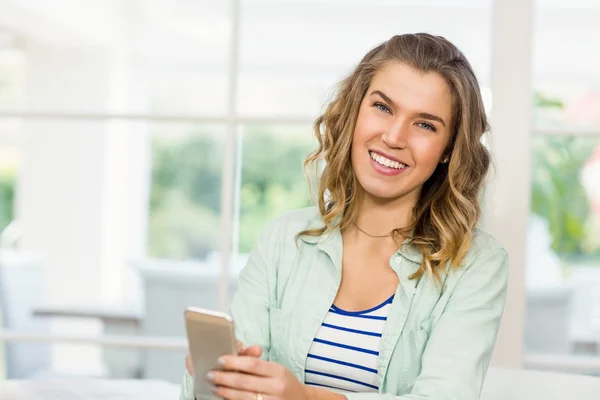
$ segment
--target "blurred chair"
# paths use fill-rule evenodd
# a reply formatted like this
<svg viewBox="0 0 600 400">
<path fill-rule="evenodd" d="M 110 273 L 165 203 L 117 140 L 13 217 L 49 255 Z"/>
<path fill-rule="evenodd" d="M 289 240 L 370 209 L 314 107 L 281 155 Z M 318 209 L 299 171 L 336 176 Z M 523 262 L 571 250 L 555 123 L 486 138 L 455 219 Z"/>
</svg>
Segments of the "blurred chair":
<svg viewBox="0 0 600 400">
<path fill-rule="evenodd" d="M 9 249 L 0 249 L 0 308 L 2 327 L 9 330 L 33 332 L 50 332 L 49 324 L 46 320 L 32 317 L 32 309 L 44 301 L 44 272 L 42 259 L 35 254 Z M 50 350 L 48 344 L 8 342 L 4 345 L 7 378 L 37 378 L 51 375 L 50 371 L 51 361 Z"/>
<path fill-rule="evenodd" d="M 526 295 L 525 346 L 525 351 L 532 353 L 542 353 L 565 354 L 569 353 L 571 346 L 569 335 L 572 307 L 572 288 L 560 286 L 552 288 L 528 288 Z"/>
<path fill-rule="evenodd" d="M 571 280 L 571 286 L 573 289 L 573 293 L 570 337 L 572 353 L 581 355 L 596 356 L 600 356 L 600 275 L 591 273 Z"/>
<path fill-rule="evenodd" d="M 600 378 L 585 376 L 518 369 L 493 368 L 489 369 L 484 383 L 481 395 L 481 400 L 562 400 L 566 399 L 589 400 L 598 400 L 600 396 Z"/>
<path fill-rule="evenodd" d="M 200 262 L 157 259 L 143 259 L 130 262 L 139 272 L 142 282 L 144 301 L 144 317 L 141 324 L 140 334 L 145 336 L 186 337 L 183 311 L 189 306 L 211 309 L 218 309 L 219 271 L 212 263 L 208 264 Z M 161 379 L 173 382 L 180 382 L 184 368 L 185 351 L 179 352 L 156 350 L 145 350 L 142 355 L 142 376 L 147 379 Z M 236 279 L 231 276 L 229 284 L 229 301 L 236 290 Z"/>
</svg>

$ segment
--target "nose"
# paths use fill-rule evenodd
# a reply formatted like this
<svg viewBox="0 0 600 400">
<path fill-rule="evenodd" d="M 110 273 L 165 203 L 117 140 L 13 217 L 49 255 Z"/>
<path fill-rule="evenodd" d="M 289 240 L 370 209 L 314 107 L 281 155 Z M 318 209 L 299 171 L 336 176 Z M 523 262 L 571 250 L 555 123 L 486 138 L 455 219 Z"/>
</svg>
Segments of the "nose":
<svg viewBox="0 0 600 400">
<path fill-rule="evenodd" d="M 410 129 L 409 124 L 401 120 L 389 126 L 389 128 L 382 135 L 382 140 L 385 144 L 391 148 L 404 148 L 407 146 Z"/>
</svg>

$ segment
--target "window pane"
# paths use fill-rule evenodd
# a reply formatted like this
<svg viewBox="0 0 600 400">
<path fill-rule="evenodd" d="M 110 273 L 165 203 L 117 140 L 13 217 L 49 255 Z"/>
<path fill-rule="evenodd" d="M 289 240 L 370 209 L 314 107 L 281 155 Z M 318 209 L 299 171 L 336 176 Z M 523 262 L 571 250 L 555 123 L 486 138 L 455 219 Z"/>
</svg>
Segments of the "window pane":
<svg viewBox="0 0 600 400">
<path fill-rule="evenodd" d="M 303 161 L 310 152 L 316 148 L 316 143 L 310 126 L 272 125 L 253 125 L 243 127 L 239 227 L 239 253 L 247 254 L 263 229 L 270 220 L 286 211 L 311 205 L 308 186 L 303 170 Z"/>
<path fill-rule="evenodd" d="M 0 248 L 0 302 L 10 311 L 0 319 L 1 328 L 42 333 L 96 335 L 109 334 L 180 337 L 181 351 L 139 356 L 139 351 L 88 346 L 52 345 L 56 357 L 47 351 L 49 345 L 28 347 L 35 356 L 4 359 L 12 372 L 23 366 L 33 373 L 37 367 L 47 371 L 57 367 L 59 372 L 96 376 L 105 362 L 110 377 L 134 377 L 141 369 L 145 377 L 180 380 L 181 372 L 174 368 L 185 355 L 185 334 L 181 310 L 190 305 L 216 309 L 218 296 L 218 236 L 224 127 L 187 123 L 116 120 L 86 120 L 40 119 L 15 121 L 3 117 L 0 125 L 0 226 L 13 219 L 12 198 L 16 198 L 19 226 L 14 232 L 19 245 L 17 249 Z M 70 317 L 59 321 L 57 314 Z M 33 317 L 40 312 L 47 318 Z M 31 286 L 31 292 L 21 290 Z"/>
<path fill-rule="evenodd" d="M 590 51 L 587 38 L 600 38 L 600 28 L 597 23 L 600 13 L 600 3 L 588 0 L 537 0 L 534 16 L 533 57 L 534 111 L 534 135 L 532 143 L 531 211 L 527 238 L 526 293 L 526 313 L 525 348 L 529 352 L 600 355 L 600 191 L 600 112 L 600 77 L 597 72 L 600 68 L 600 56 L 597 51 Z"/>
<path fill-rule="evenodd" d="M 15 118 L 0 118 L 0 233 L 14 220 L 14 204 L 16 181 L 19 168 L 21 152 L 20 146 L 22 127 L 22 120 Z M 23 53 L 15 48 L 15 36 L 0 30 L 0 110 L 15 109 L 22 105 L 25 90 L 24 79 L 24 66 Z M 10 231 L 3 234 L 6 241 L 10 241 Z"/>
<path fill-rule="evenodd" d="M 148 253 L 151 257 L 175 259 L 193 259 L 202 260 L 213 259 L 219 247 L 219 233 L 222 159 L 224 130 L 224 126 L 196 125 L 185 125 L 175 126 L 156 126 L 153 131 L 152 150 L 152 178 L 150 202 L 149 236 Z"/>
<path fill-rule="evenodd" d="M 2 232 L 10 223 L 15 218 L 13 201 L 15 197 L 15 189 L 20 160 L 21 121 L 18 119 L 0 119 L 0 232 Z"/>
<path fill-rule="evenodd" d="M 531 213 L 528 242 L 527 284 L 528 288 L 527 349 L 531 351 L 598 354 L 600 337 L 600 179 L 600 138 L 565 135 L 534 137 L 532 145 L 532 176 Z"/>
<path fill-rule="evenodd" d="M 600 128 L 600 58 L 600 52 L 590 50 L 588 38 L 600 38 L 600 26 L 597 22 L 600 18 L 600 3 L 587 0 L 570 1 L 566 0 L 538 0 L 535 14 L 533 51 L 533 74 L 537 108 L 535 114 L 536 127 L 540 129 L 558 129 L 565 127 L 591 128 L 596 129 Z"/>
<path fill-rule="evenodd" d="M 14 41 L 14 36 L 0 33 L 0 110 L 14 110 L 22 107 L 25 93 L 25 75 L 24 52 L 16 47 Z M 4 36 L 7 40 L 6 47 L 3 47 L 2 39 Z"/>
<path fill-rule="evenodd" d="M 370 1 L 295 1 L 243 0 L 242 5 L 242 35 L 238 102 L 240 114 L 261 115 L 298 115 L 313 116 L 318 113 L 326 98 L 327 90 L 344 77 L 368 50 L 395 34 L 419 31 L 442 35 L 452 41 L 467 55 L 484 87 L 489 83 L 490 47 L 490 1 L 479 1 L 443 2 L 439 1 L 417 2 L 386 1 L 375 6 Z"/>
<path fill-rule="evenodd" d="M 16 17 L 5 34 L 16 36 L 13 46 L 22 53 L 23 61 L 20 72 L 27 86 L 22 105 L 28 111 L 41 112 L 136 113 L 205 114 L 224 113 L 226 98 L 226 64 L 231 27 L 229 19 L 228 2 L 216 0 L 174 2 L 165 0 L 115 1 L 89 0 L 85 2 L 20 2 L 11 6 Z M 4 103 L 0 101 L 0 107 L 6 110 Z M 17 108 L 9 103 L 8 109 Z"/>
</svg>

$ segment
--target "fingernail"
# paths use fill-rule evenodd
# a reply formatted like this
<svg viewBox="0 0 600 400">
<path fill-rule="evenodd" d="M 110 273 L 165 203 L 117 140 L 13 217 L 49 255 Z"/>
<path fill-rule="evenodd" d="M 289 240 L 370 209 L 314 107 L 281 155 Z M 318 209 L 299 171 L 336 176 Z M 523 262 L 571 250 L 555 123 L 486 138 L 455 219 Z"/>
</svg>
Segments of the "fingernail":
<svg viewBox="0 0 600 400">
<path fill-rule="evenodd" d="M 225 365 L 225 359 L 221 357 L 218 360 L 218 364 L 222 366 Z"/>
<path fill-rule="evenodd" d="M 209 372 L 206 376 L 207 380 L 212 381 L 213 381 L 215 376 L 213 372 Z"/>
</svg>

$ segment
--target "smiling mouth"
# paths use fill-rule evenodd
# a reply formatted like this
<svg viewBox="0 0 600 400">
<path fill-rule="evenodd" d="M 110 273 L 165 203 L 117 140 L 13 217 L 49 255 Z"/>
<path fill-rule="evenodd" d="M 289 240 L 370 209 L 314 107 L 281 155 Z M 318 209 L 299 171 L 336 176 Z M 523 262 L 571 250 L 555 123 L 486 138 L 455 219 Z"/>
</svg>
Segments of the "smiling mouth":
<svg viewBox="0 0 600 400">
<path fill-rule="evenodd" d="M 369 151 L 369 156 L 370 154 L 371 159 L 382 166 L 393 169 L 401 170 L 406 168 L 407 166 L 405 164 L 392 160 L 389 159 L 379 154 L 372 151 Z"/>
</svg>

